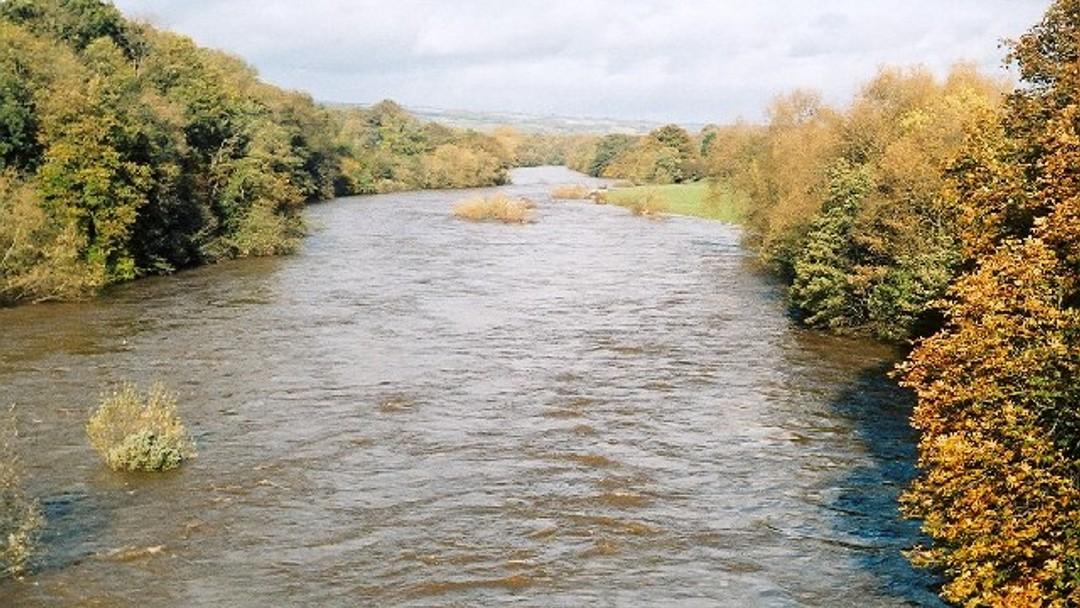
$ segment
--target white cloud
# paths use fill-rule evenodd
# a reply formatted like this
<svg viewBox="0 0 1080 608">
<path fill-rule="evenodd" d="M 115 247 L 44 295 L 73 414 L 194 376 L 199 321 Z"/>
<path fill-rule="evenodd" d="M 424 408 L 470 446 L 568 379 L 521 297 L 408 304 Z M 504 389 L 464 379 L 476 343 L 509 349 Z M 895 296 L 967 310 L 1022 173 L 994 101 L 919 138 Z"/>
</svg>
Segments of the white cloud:
<svg viewBox="0 0 1080 608">
<path fill-rule="evenodd" d="M 1017 36 L 1038 20 L 1050 0 L 761 1 L 591 0 L 494 1 L 356 0 L 117 0 L 120 9 L 244 57 L 274 83 L 307 90 L 322 100 L 367 102 L 389 97 L 409 105 L 706 122 L 757 117 L 773 95 L 797 87 L 819 88 L 833 102 L 842 102 L 882 64 L 923 64 L 940 72 L 958 60 L 973 60 L 989 70 L 1000 69 L 999 39 Z"/>
</svg>

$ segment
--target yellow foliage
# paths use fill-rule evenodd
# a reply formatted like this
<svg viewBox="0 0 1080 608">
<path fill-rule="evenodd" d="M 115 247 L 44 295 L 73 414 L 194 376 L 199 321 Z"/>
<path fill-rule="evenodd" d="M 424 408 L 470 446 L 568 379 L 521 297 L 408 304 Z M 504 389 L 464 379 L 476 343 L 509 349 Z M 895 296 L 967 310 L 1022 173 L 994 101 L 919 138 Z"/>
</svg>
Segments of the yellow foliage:
<svg viewBox="0 0 1080 608">
<path fill-rule="evenodd" d="M 633 215 L 645 217 L 658 217 L 667 211 L 667 204 L 663 196 L 656 192 L 650 190 L 643 193 L 625 205 Z"/>
<path fill-rule="evenodd" d="M 425 187 L 438 189 L 461 188 L 470 187 L 484 183 L 499 183 L 499 175 L 502 171 L 502 163 L 497 156 L 456 144 L 445 144 L 438 147 L 431 153 L 420 158 Z"/>
<path fill-rule="evenodd" d="M 553 199 L 584 199 L 588 198 L 590 192 L 589 188 L 583 185 L 565 185 L 554 188 L 550 194 Z"/>
<path fill-rule="evenodd" d="M 79 298 L 92 294 L 106 282 L 104 265 L 85 262 L 80 255 L 86 241 L 73 222 L 51 218 L 46 212 L 32 184 L 21 182 L 11 173 L 2 173 L 0 177 L 0 303 L 20 301 L 42 301 Z"/>
<path fill-rule="evenodd" d="M 1042 22 L 1013 46 L 1013 56 L 1027 85 L 1010 95 L 1001 125 L 976 129 L 959 167 L 958 184 L 962 241 L 974 267 L 954 284 L 945 308 L 946 328 L 918 346 L 904 366 L 905 382 L 919 395 L 913 423 L 921 430 L 920 465 L 924 472 L 904 498 L 908 514 L 921 518 L 935 545 L 913 552 L 917 563 L 942 569 L 949 577 L 943 596 L 961 605 L 1021 608 L 1080 606 L 1080 345 L 1080 180 L 1075 169 L 1080 163 L 1080 72 L 1075 56 L 1075 42 L 1080 36 L 1080 0 L 1057 0 Z"/>
<path fill-rule="evenodd" d="M 499 221 L 505 223 L 526 223 L 532 220 L 532 204 L 524 199 L 513 199 L 501 194 L 485 198 L 479 197 L 458 202 L 453 206 L 453 215 L 462 219 L 474 221 Z"/>
<path fill-rule="evenodd" d="M 916 563 L 943 568 L 951 577 L 944 589 L 945 598 L 965 605 L 1022 608 L 1028 606 L 1067 605 L 1051 597 L 1080 599 L 1080 591 L 1064 568 L 1080 559 L 1080 488 L 1075 484 L 1077 461 L 1061 451 L 1047 425 L 1076 428 L 1076 413 L 1061 410 L 1080 377 L 1080 312 L 1058 308 L 1062 284 L 1054 253 L 1039 239 L 1008 242 L 954 287 L 946 330 L 920 344 L 905 366 L 905 383 L 916 390 L 919 398 L 913 422 L 922 433 L 919 464 L 925 472 L 904 498 L 906 514 L 924 519 L 924 529 L 937 543 L 912 552 Z"/>
<path fill-rule="evenodd" d="M 155 384 L 146 395 L 141 394 L 133 384 L 127 383 L 106 397 L 87 423 L 87 431 L 91 444 L 101 455 L 109 467 L 118 471 L 163 471 L 178 467 L 186 460 L 196 456 L 194 443 L 178 415 L 176 398 L 160 384 Z"/>
</svg>

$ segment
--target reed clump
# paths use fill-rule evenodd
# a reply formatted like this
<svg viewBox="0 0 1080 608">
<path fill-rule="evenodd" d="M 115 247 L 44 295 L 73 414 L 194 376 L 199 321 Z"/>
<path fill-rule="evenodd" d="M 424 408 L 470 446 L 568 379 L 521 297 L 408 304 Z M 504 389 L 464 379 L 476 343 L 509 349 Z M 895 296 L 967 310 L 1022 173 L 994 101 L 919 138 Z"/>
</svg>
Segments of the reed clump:
<svg viewBox="0 0 1080 608">
<path fill-rule="evenodd" d="M 532 221 L 532 210 L 535 204 L 523 199 L 516 199 L 503 195 L 496 195 L 488 197 L 478 197 L 458 202 L 453 208 L 453 215 L 459 218 L 471 221 L 497 221 L 505 223 L 526 223 Z"/>
<path fill-rule="evenodd" d="M 193 440 L 178 415 L 176 398 L 160 383 L 153 385 L 148 393 L 142 394 L 133 383 L 125 383 L 121 388 L 105 396 L 87 424 L 87 431 L 91 444 L 112 470 L 132 472 L 139 471 L 153 472 L 174 469 L 196 454 Z"/>
<path fill-rule="evenodd" d="M 667 203 L 662 196 L 657 193 L 651 192 L 646 192 L 629 201 L 626 206 L 632 214 L 644 217 L 659 217 L 668 210 Z"/>
<path fill-rule="evenodd" d="M 583 185 L 578 184 L 576 185 L 567 185 L 559 186 L 553 189 L 550 194 L 553 199 L 570 200 L 580 200 L 588 198 L 590 193 L 590 189 Z"/>
</svg>

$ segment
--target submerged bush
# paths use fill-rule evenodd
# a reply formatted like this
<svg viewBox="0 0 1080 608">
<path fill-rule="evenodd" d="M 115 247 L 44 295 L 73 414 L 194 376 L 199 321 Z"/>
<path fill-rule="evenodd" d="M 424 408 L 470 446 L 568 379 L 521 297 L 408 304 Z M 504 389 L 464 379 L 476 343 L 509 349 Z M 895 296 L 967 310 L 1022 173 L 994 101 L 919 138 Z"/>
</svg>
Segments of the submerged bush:
<svg viewBox="0 0 1080 608">
<path fill-rule="evenodd" d="M 175 396 L 168 392 L 162 384 L 155 384 L 144 397 L 133 384 L 128 383 L 104 399 L 88 422 L 87 431 L 91 444 L 102 456 L 111 469 L 119 471 L 164 471 L 178 467 L 186 460 L 195 456 L 194 444 L 178 415 Z"/>
<path fill-rule="evenodd" d="M 589 197 L 590 189 L 583 185 L 567 185 L 556 187 L 551 192 L 552 199 L 564 199 L 568 200 L 577 199 L 585 199 Z"/>
<path fill-rule="evenodd" d="M 22 473 L 20 463 L 14 445 L 17 434 L 13 417 L 9 416 L 6 420 L 0 420 L 0 576 L 18 576 L 23 572 L 34 547 L 38 532 L 43 524 L 43 519 L 37 502 L 26 496 L 22 489 L 21 481 Z"/>
<path fill-rule="evenodd" d="M 532 219 L 531 209 L 535 206 L 528 201 L 521 199 L 512 199 L 504 195 L 497 195 L 485 198 L 480 197 L 462 201 L 454 205 L 453 213 L 456 217 L 473 221 L 500 221 L 506 223 L 526 223 Z"/>
</svg>

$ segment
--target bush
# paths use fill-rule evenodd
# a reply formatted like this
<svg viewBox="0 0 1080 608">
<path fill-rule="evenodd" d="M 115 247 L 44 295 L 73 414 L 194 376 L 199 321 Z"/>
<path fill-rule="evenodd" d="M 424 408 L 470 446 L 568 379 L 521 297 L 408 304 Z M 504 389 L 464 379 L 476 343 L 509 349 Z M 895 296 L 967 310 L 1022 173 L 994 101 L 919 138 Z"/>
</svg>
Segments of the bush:
<svg viewBox="0 0 1080 608">
<path fill-rule="evenodd" d="M 242 257 L 283 255 L 294 253 L 299 247 L 301 238 L 304 232 L 302 219 L 297 216 L 287 216 L 276 212 L 272 206 L 264 204 L 255 204 L 242 218 L 231 240 L 231 244 L 238 256 Z"/>
<path fill-rule="evenodd" d="M 655 192 L 646 192 L 637 197 L 626 205 L 632 214 L 644 217 L 658 217 L 667 210 L 667 204 L 661 195 Z"/>
<path fill-rule="evenodd" d="M 195 456 L 194 444 L 178 416 L 175 396 L 168 392 L 162 384 L 155 384 L 144 397 L 133 384 L 126 383 L 120 389 L 105 397 L 88 422 L 87 431 L 91 444 L 102 456 L 109 467 L 117 471 L 164 471 L 178 467 L 186 460 Z"/>
<path fill-rule="evenodd" d="M 6 420 L 0 421 L 0 575 L 18 576 L 23 572 L 36 540 L 37 534 L 43 524 L 43 519 L 37 502 L 27 497 L 21 487 L 21 468 L 14 444 L 17 434 L 13 417 L 9 416 Z"/>
<path fill-rule="evenodd" d="M 551 197 L 554 199 L 578 200 L 588 198 L 590 194 L 590 189 L 583 185 L 565 185 L 554 188 L 551 192 Z"/>
<path fill-rule="evenodd" d="M 458 218 L 474 221 L 500 221 L 504 223 L 526 223 L 532 220 L 531 210 L 533 206 L 530 202 L 522 199 L 512 199 L 504 195 L 496 195 L 491 197 L 470 199 L 454 204 L 453 213 Z"/>
</svg>

